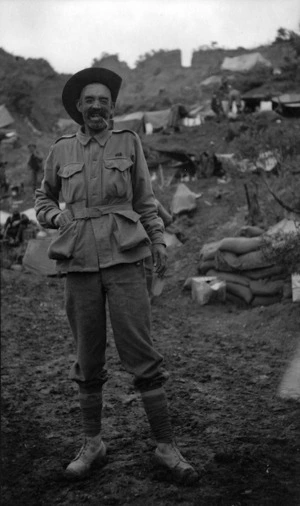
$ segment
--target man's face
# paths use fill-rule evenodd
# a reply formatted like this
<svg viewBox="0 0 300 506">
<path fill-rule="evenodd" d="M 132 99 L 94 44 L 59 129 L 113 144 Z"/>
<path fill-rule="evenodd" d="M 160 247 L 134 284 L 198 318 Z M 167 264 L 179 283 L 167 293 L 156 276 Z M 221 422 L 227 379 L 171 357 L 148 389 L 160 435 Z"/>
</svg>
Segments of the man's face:
<svg viewBox="0 0 300 506">
<path fill-rule="evenodd" d="M 110 91 L 106 86 L 99 83 L 95 83 L 88 85 L 82 90 L 80 98 L 77 104 L 77 108 L 82 114 L 87 133 L 100 132 L 108 128 L 108 123 L 114 109 L 114 106 L 111 99 L 111 95 Z"/>
</svg>

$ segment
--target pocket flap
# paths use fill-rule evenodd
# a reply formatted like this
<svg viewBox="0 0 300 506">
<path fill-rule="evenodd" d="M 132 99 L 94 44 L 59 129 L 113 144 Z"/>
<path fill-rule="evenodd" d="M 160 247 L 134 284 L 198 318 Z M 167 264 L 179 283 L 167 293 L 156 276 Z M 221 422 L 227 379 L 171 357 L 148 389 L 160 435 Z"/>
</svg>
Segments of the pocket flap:
<svg viewBox="0 0 300 506">
<path fill-rule="evenodd" d="M 66 165 L 60 168 L 58 172 L 58 175 L 63 178 L 68 178 L 75 174 L 76 173 L 82 171 L 84 164 L 85 163 L 81 163 L 75 162 Z"/>
<path fill-rule="evenodd" d="M 127 170 L 133 163 L 131 159 L 129 158 L 122 158 L 120 157 L 116 158 L 104 159 L 104 164 L 106 169 L 116 169 L 122 172 L 123 171 Z"/>
<path fill-rule="evenodd" d="M 137 223 L 140 219 L 141 215 L 140 215 L 133 210 L 119 210 L 121 211 L 116 210 L 115 213 L 116 214 L 123 216 L 123 217 L 132 222 Z"/>
</svg>

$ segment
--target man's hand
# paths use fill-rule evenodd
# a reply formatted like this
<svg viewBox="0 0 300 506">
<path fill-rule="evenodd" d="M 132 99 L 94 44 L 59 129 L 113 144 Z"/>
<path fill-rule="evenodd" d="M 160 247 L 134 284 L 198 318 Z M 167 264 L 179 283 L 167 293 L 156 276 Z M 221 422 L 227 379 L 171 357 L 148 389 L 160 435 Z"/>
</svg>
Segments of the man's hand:
<svg viewBox="0 0 300 506">
<path fill-rule="evenodd" d="M 165 273 L 167 266 L 167 260 L 168 256 L 166 251 L 166 247 L 162 244 L 153 244 L 152 247 L 152 252 L 153 264 L 155 272 L 157 273 L 159 277 L 163 277 Z"/>
<path fill-rule="evenodd" d="M 58 228 L 60 228 L 66 225 L 72 221 L 73 219 L 73 217 L 70 211 L 67 209 L 55 216 L 54 220 L 53 221 L 54 225 Z"/>
</svg>

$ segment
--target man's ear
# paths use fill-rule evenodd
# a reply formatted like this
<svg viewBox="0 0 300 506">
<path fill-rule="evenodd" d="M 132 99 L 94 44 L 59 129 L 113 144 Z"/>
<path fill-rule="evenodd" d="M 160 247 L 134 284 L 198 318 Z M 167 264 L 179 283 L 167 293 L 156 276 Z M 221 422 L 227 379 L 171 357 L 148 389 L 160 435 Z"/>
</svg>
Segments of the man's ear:
<svg viewBox="0 0 300 506">
<path fill-rule="evenodd" d="M 81 100 L 79 99 L 76 103 L 77 110 L 81 113 L 82 113 Z"/>
<path fill-rule="evenodd" d="M 111 104 L 111 117 L 113 117 L 115 110 L 115 104 L 113 101 Z"/>
</svg>

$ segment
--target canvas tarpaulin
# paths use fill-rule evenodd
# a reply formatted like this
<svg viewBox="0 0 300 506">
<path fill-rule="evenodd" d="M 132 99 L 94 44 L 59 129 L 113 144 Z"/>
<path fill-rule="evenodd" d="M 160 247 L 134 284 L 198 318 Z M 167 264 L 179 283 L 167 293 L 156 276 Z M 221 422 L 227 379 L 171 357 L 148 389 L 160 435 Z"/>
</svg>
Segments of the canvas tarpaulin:
<svg viewBox="0 0 300 506">
<path fill-rule="evenodd" d="M 26 250 L 22 262 L 25 269 L 38 274 L 49 276 L 53 276 L 57 274 L 56 266 L 56 262 L 48 258 L 48 249 L 54 237 L 49 237 L 42 239 L 29 239 Z"/>
<path fill-rule="evenodd" d="M 113 121 L 114 125 L 114 129 L 119 130 L 127 129 L 135 131 L 137 134 L 142 135 L 145 133 L 145 113 L 140 111 L 121 116 L 116 116 Z"/>
<path fill-rule="evenodd" d="M 189 189 L 185 184 L 180 183 L 177 187 L 177 189 L 173 197 L 171 204 L 171 211 L 173 215 L 177 215 L 183 212 L 188 212 L 196 209 L 197 205 L 197 200 L 202 194 L 196 194 Z"/>
<path fill-rule="evenodd" d="M 287 106 L 296 107 L 296 106 L 300 107 L 300 94 L 298 93 L 285 93 L 287 94 L 283 94 L 277 97 L 273 97 L 272 100 L 274 102 L 281 103 Z"/>
<path fill-rule="evenodd" d="M 272 99 L 272 103 L 273 103 L 277 111 L 289 116 L 299 116 L 300 114 L 300 94 L 298 93 L 294 93 L 292 94 L 283 94 L 277 97 L 273 97 Z"/>
<path fill-rule="evenodd" d="M 248 71 L 255 67 L 255 66 L 272 67 L 272 64 L 258 52 L 246 54 L 234 57 L 225 57 L 225 58 L 221 66 L 221 70 L 226 70 L 234 72 L 243 72 Z"/>
<path fill-rule="evenodd" d="M 12 124 L 14 121 L 13 117 L 11 115 L 5 105 L 0 105 L 0 128 L 4 128 Z"/>
<path fill-rule="evenodd" d="M 148 123 L 152 124 L 154 130 L 165 128 L 167 126 L 170 112 L 170 109 L 166 109 L 164 110 L 154 111 L 150 111 L 145 113 L 145 122 Z"/>
</svg>

